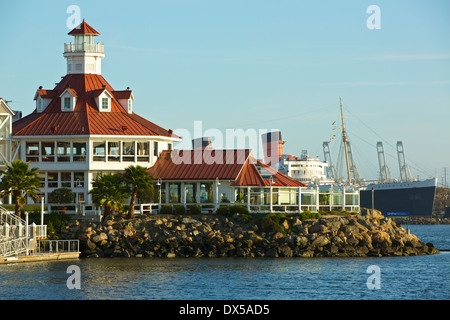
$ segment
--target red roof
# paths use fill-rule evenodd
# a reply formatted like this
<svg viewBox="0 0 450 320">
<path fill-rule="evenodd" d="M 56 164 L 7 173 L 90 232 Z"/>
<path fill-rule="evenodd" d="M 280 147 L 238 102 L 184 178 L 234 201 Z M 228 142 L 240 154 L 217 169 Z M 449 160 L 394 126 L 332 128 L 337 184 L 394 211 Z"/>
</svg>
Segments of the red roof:
<svg viewBox="0 0 450 320">
<path fill-rule="evenodd" d="M 78 26 L 68 33 L 68 35 L 88 34 L 100 35 L 100 33 L 98 32 L 88 24 L 86 23 L 84 19 L 83 18 L 83 22 Z"/>
<path fill-rule="evenodd" d="M 153 166 L 148 169 L 148 173 L 155 179 L 169 180 L 176 181 L 215 180 L 215 179 L 232 181 L 231 186 L 270 186 L 270 182 L 273 181 L 272 186 L 299 187 L 306 187 L 306 185 L 255 159 L 252 154 L 251 150 L 246 149 L 230 150 L 206 150 L 199 149 L 195 150 L 176 150 L 172 151 L 168 150 L 162 152 Z M 263 177 L 260 171 L 262 167 L 272 178 Z"/>
<path fill-rule="evenodd" d="M 48 105 L 43 112 L 39 113 L 36 110 L 32 113 L 18 120 L 13 123 L 13 136 L 19 136 L 52 135 L 124 135 L 177 137 L 169 131 L 133 113 L 129 113 L 120 104 L 114 96 L 111 100 L 111 112 L 100 112 L 95 101 L 95 94 L 100 90 L 107 90 L 112 94 L 114 90 L 101 75 L 93 74 L 67 74 L 53 90 L 39 90 L 43 92 L 52 92 L 53 99 Z M 67 89 L 77 97 L 74 111 L 61 111 L 61 99 L 58 97 Z M 122 129 L 127 126 L 126 132 Z"/>
</svg>

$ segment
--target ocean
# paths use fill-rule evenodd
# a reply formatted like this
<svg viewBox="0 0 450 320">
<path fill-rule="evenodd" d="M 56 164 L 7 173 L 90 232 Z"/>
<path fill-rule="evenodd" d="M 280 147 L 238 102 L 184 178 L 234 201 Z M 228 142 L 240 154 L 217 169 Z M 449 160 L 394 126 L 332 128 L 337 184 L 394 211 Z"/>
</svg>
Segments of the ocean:
<svg viewBox="0 0 450 320">
<path fill-rule="evenodd" d="M 450 299 L 450 285 L 448 269 L 450 262 L 450 252 L 444 251 L 439 255 L 403 257 L 325 258 L 139 258 L 95 258 L 64 261 L 0 265 L 0 299 L 5 300 L 446 300 Z M 450 250 L 450 225 L 410 225 L 411 233 L 416 234 L 424 243 L 431 242 L 439 249 Z"/>
</svg>

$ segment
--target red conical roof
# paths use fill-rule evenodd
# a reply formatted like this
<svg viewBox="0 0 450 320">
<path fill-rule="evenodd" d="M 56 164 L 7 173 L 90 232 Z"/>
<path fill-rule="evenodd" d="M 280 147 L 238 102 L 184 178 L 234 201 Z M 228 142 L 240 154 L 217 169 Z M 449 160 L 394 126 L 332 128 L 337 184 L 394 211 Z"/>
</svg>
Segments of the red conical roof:
<svg viewBox="0 0 450 320">
<path fill-rule="evenodd" d="M 96 36 L 101 34 L 98 32 L 88 24 L 86 23 L 84 19 L 83 18 L 83 22 L 78 26 L 68 33 L 68 35 L 90 34 L 96 35 Z"/>
</svg>

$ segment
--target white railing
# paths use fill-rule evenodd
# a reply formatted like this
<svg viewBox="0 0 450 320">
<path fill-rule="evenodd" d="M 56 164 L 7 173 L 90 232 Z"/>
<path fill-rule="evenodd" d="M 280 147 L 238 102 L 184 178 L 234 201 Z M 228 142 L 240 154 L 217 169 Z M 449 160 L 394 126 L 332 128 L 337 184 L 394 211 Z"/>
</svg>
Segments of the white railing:
<svg viewBox="0 0 450 320">
<path fill-rule="evenodd" d="M 76 44 L 71 43 L 67 44 L 64 44 L 64 53 L 88 52 L 91 53 L 104 53 L 104 45 L 99 43 L 95 44 L 86 44 L 88 43 Z"/>
<path fill-rule="evenodd" d="M 17 238 L 5 241 L 1 241 L 0 244 L 0 257 L 6 257 L 20 254 L 27 251 L 27 247 L 28 239 L 27 237 L 17 237 Z"/>
<path fill-rule="evenodd" d="M 19 217 L 13 213 L 0 206 L 0 224 L 4 224 L 7 223 L 10 225 L 18 225 L 20 222 L 23 226 L 25 224 L 25 220 Z"/>
<path fill-rule="evenodd" d="M 62 253 L 79 252 L 79 240 L 38 240 L 36 244 L 36 254 L 43 253 Z"/>
</svg>

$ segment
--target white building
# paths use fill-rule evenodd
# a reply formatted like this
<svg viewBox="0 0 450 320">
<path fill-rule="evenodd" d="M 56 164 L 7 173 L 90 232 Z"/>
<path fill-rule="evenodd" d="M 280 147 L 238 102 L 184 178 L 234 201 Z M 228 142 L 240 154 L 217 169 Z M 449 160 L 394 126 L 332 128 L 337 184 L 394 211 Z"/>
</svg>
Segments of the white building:
<svg viewBox="0 0 450 320">
<path fill-rule="evenodd" d="M 152 166 L 162 150 L 172 149 L 173 142 L 181 141 L 179 137 L 173 135 L 171 130 L 167 130 L 137 115 L 134 110 L 148 108 L 143 99 L 135 104 L 133 92 L 129 89 L 116 91 L 101 75 L 101 61 L 105 57 L 103 45 L 94 43 L 95 36 L 101 35 L 84 21 L 68 34 L 74 37 L 74 43 L 64 44 L 64 56 L 67 61 L 67 73 L 53 89 L 44 89 L 40 86 L 35 93 L 36 109 L 30 114 L 14 122 L 12 126 L 12 159 L 20 159 L 31 163 L 31 165 L 40 168 L 41 190 L 46 202 L 50 193 L 57 188 L 65 187 L 70 188 L 76 193 L 76 202 L 90 202 L 88 193 L 92 187 L 91 181 L 101 172 L 119 172 L 131 165 Z"/>
</svg>

